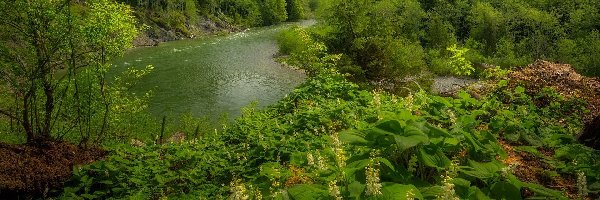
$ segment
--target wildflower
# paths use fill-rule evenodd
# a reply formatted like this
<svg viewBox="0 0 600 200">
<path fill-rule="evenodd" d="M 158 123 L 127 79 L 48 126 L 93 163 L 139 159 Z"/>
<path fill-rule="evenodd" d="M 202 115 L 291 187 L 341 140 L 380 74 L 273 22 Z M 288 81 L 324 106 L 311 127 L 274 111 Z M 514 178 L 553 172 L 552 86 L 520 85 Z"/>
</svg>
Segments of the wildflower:
<svg viewBox="0 0 600 200">
<path fill-rule="evenodd" d="M 456 124 L 457 120 L 457 118 L 452 110 L 448 109 L 447 111 L 448 115 L 449 118 L 451 123 L 454 124 Z"/>
<path fill-rule="evenodd" d="M 308 165 L 311 166 L 315 165 L 314 158 L 312 154 L 310 153 L 308 153 L 307 156 Z"/>
<path fill-rule="evenodd" d="M 413 93 L 409 94 L 406 98 L 405 96 L 404 101 L 406 108 L 412 112 L 413 111 L 417 109 L 414 106 L 414 98 L 412 94 Z"/>
<path fill-rule="evenodd" d="M 318 150 L 316 154 L 317 164 L 317 168 L 320 170 L 325 170 L 327 169 L 327 165 L 324 157 L 322 156 L 321 155 L 319 151 Z"/>
<path fill-rule="evenodd" d="M 334 180 L 330 182 L 329 181 L 328 188 L 330 196 L 334 197 L 334 199 L 338 200 L 342 200 L 341 194 L 339 186 L 337 186 L 337 180 Z"/>
<path fill-rule="evenodd" d="M 443 175 L 441 176 L 443 179 L 443 183 L 442 187 L 443 191 L 441 195 L 437 195 L 437 199 L 444 200 L 458 200 L 460 199 L 456 196 L 454 188 L 454 184 L 452 182 L 453 178 L 451 176 L 447 175 Z"/>
<path fill-rule="evenodd" d="M 255 192 L 255 200 L 261 200 L 263 199 L 261 191 L 257 188 Z"/>
<path fill-rule="evenodd" d="M 450 178 L 454 178 L 454 177 L 458 176 L 459 162 L 458 160 L 452 160 L 448 169 L 447 174 Z"/>
<path fill-rule="evenodd" d="M 335 154 L 336 158 L 336 162 L 337 166 L 341 169 L 341 168 L 345 167 L 345 163 L 346 159 L 345 154 L 343 147 L 343 143 L 339 140 L 339 134 L 337 133 L 333 133 L 331 136 L 333 145 L 332 149 Z"/>
<path fill-rule="evenodd" d="M 415 198 L 415 194 L 413 190 L 414 189 L 410 189 L 407 193 L 406 195 L 406 199 L 409 200 L 414 200 Z"/>
<path fill-rule="evenodd" d="M 376 153 L 375 151 L 371 153 L 371 157 L 369 165 L 366 168 L 366 194 L 369 196 L 375 196 L 380 195 L 383 193 L 381 191 L 382 185 L 380 182 L 380 163 L 376 158 L 375 160 Z"/>
<path fill-rule="evenodd" d="M 409 172 L 414 174 L 416 171 L 417 164 L 418 160 L 416 155 L 412 155 L 408 163 L 408 170 Z"/>
<path fill-rule="evenodd" d="M 249 190 L 252 191 L 253 191 L 254 197 L 253 199 L 256 200 L 262 200 L 262 194 L 258 188 L 254 188 L 254 187 L 251 183 L 249 186 Z"/>
<path fill-rule="evenodd" d="M 239 179 L 235 179 L 237 180 L 232 181 L 230 185 L 230 188 L 231 194 L 229 199 L 234 200 L 245 200 L 249 199 L 249 196 L 246 188 L 242 181 Z"/>
<path fill-rule="evenodd" d="M 373 91 L 373 97 L 372 104 L 376 106 L 374 107 L 380 107 L 381 105 L 381 98 L 379 93 L 375 91 Z"/>
<path fill-rule="evenodd" d="M 588 193 L 587 182 L 585 173 L 583 171 L 579 171 L 577 174 L 577 180 L 578 196 L 580 197 L 584 197 L 588 195 Z"/>
<path fill-rule="evenodd" d="M 517 164 L 516 163 L 512 163 L 508 165 L 508 166 L 501 169 L 501 173 L 502 177 L 506 177 L 510 174 L 512 174 L 517 166 Z"/>
</svg>

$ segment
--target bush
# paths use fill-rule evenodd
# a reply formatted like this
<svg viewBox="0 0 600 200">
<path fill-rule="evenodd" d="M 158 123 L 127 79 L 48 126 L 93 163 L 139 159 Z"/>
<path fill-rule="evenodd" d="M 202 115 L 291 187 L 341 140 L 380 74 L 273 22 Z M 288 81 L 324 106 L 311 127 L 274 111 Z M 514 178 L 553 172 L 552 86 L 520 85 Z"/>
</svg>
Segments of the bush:
<svg viewBox="0 0 600 200">
<path fill-rule="evenodd" d="M 286 9 L 286 1 L 284 0 L 259 0 L 261 7 L 261 11 L 262 21 L 263 25 L 271 25 L 286 21 L 288 17 L 288 15 Z"/>
<path fill-rule="evenodd" d="M 306 0 L 287 0 L 286 3 L 286 8 L 288 17 L 287 21 L 297 21 L 306 18 L 306 12 L 307 5 Z"/>
<path fill-rule="evenodd" d="M 143 147 L 134 147 L 127 144 L 114 147 L 109 158 L 84 167 L 75 169 L 72 179 L 64 190 L 63 199 L 104 199 L 108 197 L 113 198 L 156 199 L 166 197 L 177 197 L 182 198 L 192 196 L 203 198 L 220 196 L 226 196 L 228 188 L 220 185 L 219 183 L 226 183 L 233 178 L 229 172 L 231 168 L 227 159 L 230 155 L 222 142 L 207 142 L 199 143 L 193 141 L 182 144 L 150 145 Z"/>
</svg>

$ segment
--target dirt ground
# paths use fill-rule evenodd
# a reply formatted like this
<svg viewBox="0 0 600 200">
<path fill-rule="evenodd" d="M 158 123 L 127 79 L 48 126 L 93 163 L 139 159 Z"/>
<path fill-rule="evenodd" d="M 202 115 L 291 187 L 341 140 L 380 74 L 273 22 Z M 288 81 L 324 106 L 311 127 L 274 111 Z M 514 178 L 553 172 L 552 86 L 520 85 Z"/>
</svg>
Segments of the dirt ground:
<svg viewBox="0 0 600 200">
<path fill-rule="evenodd" d="M 106 154 L 103 150 L 97 149 L 83 149 L 71 144 L 60 142 L 50 142 L 36 147 L 25 145 L 17 145 L 0 143 L 0 199 L 42 198 L 52 196 L 53 190 L 60 190 L 65 182 L 71 177 L 74 166 L 87 164 L 100 159 Z"/>
</svg>

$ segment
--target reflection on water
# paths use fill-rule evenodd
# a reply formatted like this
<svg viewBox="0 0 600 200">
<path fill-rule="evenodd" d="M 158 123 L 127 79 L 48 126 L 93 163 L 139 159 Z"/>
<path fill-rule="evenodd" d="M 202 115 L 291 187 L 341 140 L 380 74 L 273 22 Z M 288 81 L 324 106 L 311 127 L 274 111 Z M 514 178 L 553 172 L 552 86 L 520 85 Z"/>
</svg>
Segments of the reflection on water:
<svg viewBox="0 0 600 200">
<path fill-rule="evenodd" d="M 240 109 L 254 101 L 258 101 L 261 106 L 272 104 L 283 97 L 304 80 L 305 76 L 298 72 L 284 67 L 273 61 L 273 55 L 277 53 L 277 47 L 274 36 L 287 25 L 253 29 L 227 36 L 220 36 L 164 43 L 156 47 L 132 49 L 124 57 L 115 61 L 113 73 L 120 71 L 133 66 L 141 68 L 150 64 L 154 66 L 154 71 L 148 76 L 143 78 L 139 87 L 135 88 L 137 93 L 149 90 L 153 90 L 154 95 L 150 103 L 150 111 L 157 117 L 164 115 L 179 114 L 189 112 L 197 116 L 207 116 L 215 119 L 226 111 L 231 116 L 239 115 Z M 315 23 L 309 21 L 301 25 Z"/>
</svg>

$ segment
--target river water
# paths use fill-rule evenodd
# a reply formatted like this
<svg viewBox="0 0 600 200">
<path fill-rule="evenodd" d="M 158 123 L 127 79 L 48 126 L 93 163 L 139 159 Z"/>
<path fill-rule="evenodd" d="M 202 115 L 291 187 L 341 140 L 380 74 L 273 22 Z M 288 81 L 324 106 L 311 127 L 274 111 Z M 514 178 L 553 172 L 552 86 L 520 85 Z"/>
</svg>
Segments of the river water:
<svg viewBox="0 0 600 200">
<path fill-rule="evenodd" d="M 134 88 L 134 92 L 143 93 L 151 89 L 153 95 L 149 103 L 149 110 L 156 117 L 189 113 L 195 116 L 204 116 L 215 119 L 226 112 L 231 118 L 239 115 L 242 108 L 257 100 L 259 106 L 264 106 L 275 103 L 304 81 L 305 77 L 302 73 L 285 67 L 274 61 L 273 56 L 277 53 L 278 49 L 275 39 L 278 32 L 291 25 L 283 25 L 251 29 L 246 31 L 225 36 L 216 36 L 163 43 L 156 47 L 138 48 L 128 51 L 124 57 L 113 61 L 114 67 L 112 72 L 121 71 L 129 67 L 143 68 L 147 65 L 154 65 L 152 73 L 142 79 L 138 87 Z"/>
</svg>

